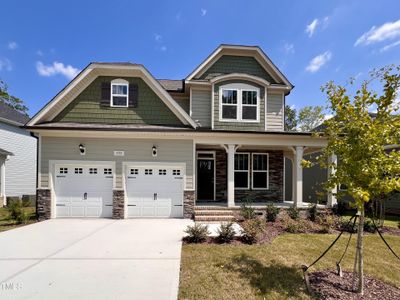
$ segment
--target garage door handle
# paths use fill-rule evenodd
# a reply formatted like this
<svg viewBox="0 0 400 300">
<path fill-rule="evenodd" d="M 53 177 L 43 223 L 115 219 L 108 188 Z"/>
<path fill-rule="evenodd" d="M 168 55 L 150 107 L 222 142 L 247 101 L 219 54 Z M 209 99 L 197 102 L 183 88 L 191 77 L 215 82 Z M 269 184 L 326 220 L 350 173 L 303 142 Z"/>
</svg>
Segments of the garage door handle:
<svg viewBox="0 0 400 300">
<path fill-rule="evenodd" d="M 104 206 L 108 206 L 109 207 L 114 205 L 111 204 L 107 204 Z"/>
<path fill-rule="evenodd" d="M 65 178 L 67 176 L 63 175 L 58 175 L 55 177 L 60 178 Z"/>
<path fill-rule="evenodd" d="M 88 199 L 87 198 L 87 192 L 85 192 L 84 195 L 84 200 Z"/>
<path fill-rule="evenodd" d="M 157 193 L 154 193 L 154 194 L 153 198 L 154 196 L 154 200 L 157 200 Z"/>
<path fill-rule="evenodd" d="M 126 206 L 135 206 L 137 205 L 129 204 Z"/>
<path fill-rule="evenodd" d="M 64 204 L 56 204 L 56 206 L 67 206 Z"/>
</svg>

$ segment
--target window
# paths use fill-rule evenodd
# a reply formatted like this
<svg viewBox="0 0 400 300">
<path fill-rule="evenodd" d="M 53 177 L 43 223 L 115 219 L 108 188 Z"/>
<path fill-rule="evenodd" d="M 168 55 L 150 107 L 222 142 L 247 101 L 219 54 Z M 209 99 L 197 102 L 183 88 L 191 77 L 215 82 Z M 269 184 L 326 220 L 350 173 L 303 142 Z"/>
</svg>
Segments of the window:
<svg viewBox="0 0 400 300">
<path fill-rule="evenodd" d="M 165 169 L 159 169 L 159 175 L 166 175 L 166 173 L 167 173 Z"/>
<path fill-rule="evenodd" d="M 257 120 L 257 91 L 249 91 L 243 90 L 242 93 L 242 119 L 245 120 Z"/>
<path fill-rule="evenodd" d="M 89 168 L 89 174 L 97 174 L 97 168 Z"/>
<path fill-rule="evenodd" d="M 179 170 L 173 170 L 173 175 L 176 176 L 180 176 L 181 175 L 181 171 Z"/>
<path fill-rule="evenodd" d="M 145 175 L 152 175 L 153 174 L 153 170 L 151 169 L 145 169 Z"/>
<path fill-rule="evenodd" d="M 112 169 L 110 168 L 104 168 L 104 175 L 111 175 L 112 173 Z"/>
<path fill-rule="evenodd" d="M 130 174 L 133 175 L 138 175 L 139 174 L 139 170 L 137 169 L 130 169 Z"/>
<path fill-rule="evenodd" d="M 62 174 L 68 174 L 68 168 L 64 167 L 62 167 L 59 169 L 59 173 Z"/>
<path fill-rule="evenodd" d="M 114 107 L 128 107 L 128 97 L 129 83 L 124 80 L 118 79 L 111 82 L 111 106 Z"/>
<path fill-rule="evenodd" d="M 225 119 L 237 119 L 237 91 L 235 90 L 222 90 L 222 118 Z"/>
<path fill-rule="evenodd" d="M 233 84 L 229 84 L 225 85 L 220 88 L 220 121 L 229 121 L 252 122 L 259 122 L 259 115 L 260 107 L 259 98 L 260 90 L 257 88 L 247 84 L 242 84 L 237 83 Z"/>
<path fill-rule="evenodd" d="M 239 154 L 235 154 L 234 171 L 235 172 L 234 176 L 235 188 L 240 189 L 248 189 L 249 187 L 249 154 L 247 153 L 237 153 Z"/>
<path fill-rule="evenodd" d="M 74 173 L 77 174 L 82 174 L 83 173 L 83 169 L 81 168 L 75 168 Z"/>
<path fill-rule="evenodd" d="M 268 189 L 268 154 L 259 154 L 253 153 L 252 156 L 252 188 L 255 189 Z"/>
</svg>

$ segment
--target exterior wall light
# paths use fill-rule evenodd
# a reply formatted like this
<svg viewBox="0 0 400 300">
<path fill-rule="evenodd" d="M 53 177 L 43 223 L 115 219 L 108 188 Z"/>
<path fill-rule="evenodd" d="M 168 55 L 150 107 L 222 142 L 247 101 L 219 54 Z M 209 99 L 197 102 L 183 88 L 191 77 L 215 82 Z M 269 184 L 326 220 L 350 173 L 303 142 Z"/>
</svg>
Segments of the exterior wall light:
<svg viewBox="0 0 400 300">
<path fill-rule="evenodd" d="M 86 149 L 84 145 L 82 144 L 79 145 L 79 150 L 81 155 L 85 155 L 86 153 Z"/>
<path fill-rule="evenodd" d="M 153 157 L 157 157 L 157 147 L 153 145 L 152 150 L 152 155 Z"/>
</svg>

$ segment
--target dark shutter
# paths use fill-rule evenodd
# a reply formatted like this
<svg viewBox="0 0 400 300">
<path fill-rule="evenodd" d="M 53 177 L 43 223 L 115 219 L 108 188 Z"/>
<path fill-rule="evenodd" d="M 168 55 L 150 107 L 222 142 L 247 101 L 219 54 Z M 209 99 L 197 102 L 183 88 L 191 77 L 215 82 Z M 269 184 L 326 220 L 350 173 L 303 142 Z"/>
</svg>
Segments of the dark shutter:
<svg viewBox="0 0 400 300">
<path fill-rule="evenodd" d="M 111 88 L 111 83 L 109 82 L 102 82 L 101 87 L 101 103 L 100 101 L 101 106 L 110 106 Z"/>
<path fill-rule="evenodd" d="M 129 102 L 128 106 L 134 108 L 138 107 L 138 88 L 137 84 L 129 84 Z"/>
</svg>

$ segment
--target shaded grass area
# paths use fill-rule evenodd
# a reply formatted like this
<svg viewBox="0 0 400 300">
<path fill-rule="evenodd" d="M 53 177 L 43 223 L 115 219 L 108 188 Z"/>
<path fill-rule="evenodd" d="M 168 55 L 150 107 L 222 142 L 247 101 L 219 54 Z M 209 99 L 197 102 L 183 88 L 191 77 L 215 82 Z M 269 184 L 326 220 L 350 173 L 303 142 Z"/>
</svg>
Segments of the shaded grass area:
<svg viewBox="0 0 400 300">
<path fill-rule="evenodd" d="M 180 279 L 179 299 L 312 299 L 307 293 L 303 281 L 302 272 L 299 267 L 303 264 L 311 264 L 326 248 L 334 239 L 337 235 L 307 234 L 285 234 L 276 238 L 271 244 L 263 245 L 232 245 L 188 244 L 183 246 Z M 389 251 L 378 236 L 365 236 L 365 272 L 399 288 L 400 288 L 400 263 Z M 343 252 L 349 234 L 345 234 L 328 254 L 314 267 L 310 270 L 335 269 L 335 264 Z M 355 239 L 354 236 L 346 256 L 342 263 L 343 269 L 352 270 L 355 251 Z M 400 237 L 388 236 L 387 240 L 393 247 L 396 252 L 400 254 Z"/>
<path fill-rule="evenodd" d="M 400 216 L 394 215 L 387 215 L 386 213 L 385 217 L 384 226 L 392 227 L 397 228 L 400 221 Z M 344 220 L 348 220 L 352 216 L 355 214 L 355 211 L 348 211 L 342 216 Z M 368 216 L 367 219 L 369 219 Z"/>
<path fill-rule="evenodd" d="M 19 224 L 17 221 L 13 220 L 9 217 L 9 213 L 7 209 L 3 207 L 0 207 L 0 232 L 3 231 L 9 230 L 14 228 L 22 226 L 36 222 L 35 208 L 33 207 L 24 207 L 23 210 L 25 210 L 29 215 L 29 219 L 27 223 L 25 224 Z"/>
</svg>

